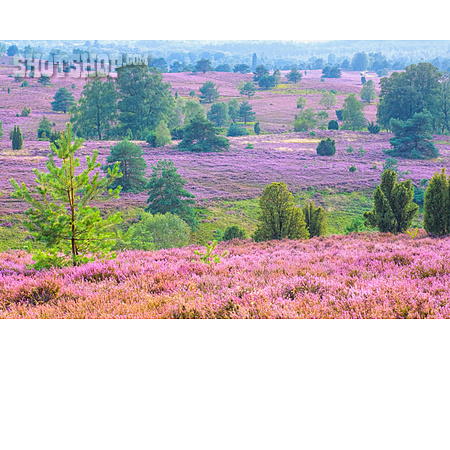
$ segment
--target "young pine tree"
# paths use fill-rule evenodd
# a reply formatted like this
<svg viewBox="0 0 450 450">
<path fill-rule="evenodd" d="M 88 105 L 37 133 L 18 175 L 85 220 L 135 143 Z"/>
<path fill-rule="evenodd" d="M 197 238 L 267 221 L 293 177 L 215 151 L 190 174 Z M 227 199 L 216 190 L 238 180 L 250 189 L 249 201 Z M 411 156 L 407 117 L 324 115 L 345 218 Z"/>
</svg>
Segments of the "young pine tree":
<svg viewBox="0 0 450 450">
<path fill-rule="evenodd" d="M 396 234 L 403 233 L 410 227 L 415 216 L 417 215 L 419 207 L 413 202 L 414 190 L 412 183 L 410 179 L 401 182 L 397 182 L 397 173 L 392 170 L 384 170 L 380 184 L 377 188 L 374 195 L 374 205 L 372 211 L 364 213 L 365 225 L 369 227 L 376 227 L 382 232 L 388 232 Z"/>
<path fill-rule="evenodd" d="M 183 188 L 186 182 L 178 173 L 173 160 L 159 160 L 156 166 L 152 166 L 152 175 L 146 187 L 149 196 L 147 200 L 148 205 L 144 210 L 153 214 L 159 213 L 164 214 L 168 212 L 178 215 L 189 224 L 194 230 L 197 225 L 197 221 L 193 206 L 195 196 Z"/>
<path fill-rule="evenodd" d="M 273 182 L 265 188 L 259 202 L 261 211 L 257 228 L 253 236 L 255 241 L 260 241 L 289 238 L 290 239 L 309 239 L 309 234 L 306 225 L 302 210 L 295 206 L 293 195 L 289 191 L 285 182 Z"/>
<path fill-rule="evenodd" d="M 450 191 L 449 193 L 450 184 L 444 169 L 440 172 L 436 172 L 431 179 L 425 192 L 424 203 L 424 227 L 427 232 L 432 235 L 440 236 L 448 234 L 450 231 Z"/>
<path fill-rule="evenodd" d="M 33 169 L 36 176 L 36 192 L 31 192 L 23 182 L 20 187 L 14 178 L 10 180 L 14 190 L 12 196 L 26 201 L 31 207 L 27 212 L 27 227 L 37 240 L 44 243 L 48 252 L 39 252 L 33 257 L 36 261 L 35 267 L 46 268 L 52 265 L 67 265 L 71 261 L 74 266 L 94 259 L 95 254 L 104 256 L 108 254 L 114 245 L 117 237 L 111 228 L 122 221 L 120 212 L 102 219 L 99 209 L 88 204 L 99 199 L 106 200 L 119 197 L 120 187 L 113 189 L 109 188 L 120 175 L 118 162 L 108 173 L 108 178 L 100 178 L 97 169 L 102 165 L 97 162 L 98 152 L 94 150 L 93 155 L 86 157 L 87 167 L 76 175 L 76 169 L 81 166 L 79 159 L 75 157 L 75 153 L 82 145 L 83 141 L 79 138 L 72 142 L 72 125 L 68 124 L 57 145 L 51 144 L 51 153 L 46 165 L 48 173 Z M 103 196 L 104 192 L 108 192 L 108 196 Z M 59 160 L 57 165 L 55 158 Z"/>
<path fill-rule="evenodd" d="M 107 173 L 113 169 L 115 164 L 119 163 L 119 169 L 123 176 L 119 179 L 114 180 L 111 186 L 113 189 L 121 186 L 123 192 L 131 192 L 136 193 L 141 192 L 145 189 L 147 182 L 145 175 L 147 164 L 143 157 L 143 152 L 141 147 L 127 140 L 123 140 L 111 148 L 110 155 L 106 159 L 107 164 L 101 167 Z"/>
<path fill-rule="evenodd" d="M 75 100 L 72 93 L 62 86 L 56 93 L 54 97 L 54 101 L 51 103 L 53 111 L 59 111 L 65 113 L 69 110 L 71 106 L 75 104 Z"/>
</svg>

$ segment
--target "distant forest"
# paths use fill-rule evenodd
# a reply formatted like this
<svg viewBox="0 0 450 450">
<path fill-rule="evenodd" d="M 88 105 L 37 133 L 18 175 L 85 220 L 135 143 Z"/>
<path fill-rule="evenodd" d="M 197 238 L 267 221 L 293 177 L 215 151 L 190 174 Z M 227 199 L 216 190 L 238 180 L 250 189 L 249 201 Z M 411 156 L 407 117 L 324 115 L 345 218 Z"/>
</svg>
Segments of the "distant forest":
<svg viewBox="0 0 450 450">
<path fill-rule="evenodd" d="M 0 44 L 0 52 L 13 57 L 12 53 L 43 55 L 44 59 L 54 58 L 56 54 L 65 57 L 82 53 L 95 54 L 118 54 L 139 55 L 146 54 L 158 62 L 157 68 L 164 72 L 172 71 L 171 66 L 176 62 L 175 67 L 180 67 L 179 62 L 186 68 L 200 59 L 209 59 L 213 66 L 230 67 L 243 63 L 253 67 L 255 63 L 264 64 L 268 68 L 286 70 L 295 67 L 299 69 L 320 69 L 328 65 L 337 65 L 344 69 L 359 70 L 352 65 L 356 54 L 363 53 L 367 55 L 367 70 L 387 69 L 401 70 L 410 64 L 421 62 L 430 62 L 440 70 L 450 71 L 450 41 L 426 40 L 363 40 L 301 41 L 248 40 L 244 41 L 172 40 L 29 40 L 2 40 Z"/>
</svg>

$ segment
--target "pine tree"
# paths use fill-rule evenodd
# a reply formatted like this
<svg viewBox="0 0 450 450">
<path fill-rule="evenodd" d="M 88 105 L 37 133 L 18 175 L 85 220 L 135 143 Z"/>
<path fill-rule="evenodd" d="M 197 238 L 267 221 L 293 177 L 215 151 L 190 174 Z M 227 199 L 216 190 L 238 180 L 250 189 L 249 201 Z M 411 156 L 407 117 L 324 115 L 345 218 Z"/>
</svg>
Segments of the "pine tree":
<svg viewBox="0 0 450 450">
<path fill-rule="evenodd" d="M 380 232 L 400 233 L 404 233 L 411 225 L 418 212 L 419 206 L 413 203 L 414 189 L 410 179 L 401 182 L 397 182 L 397 175 L 395 171 L 391 170 L 385 170 L 382 176 L 380 185 L 378 185 L 374 195 L 374 205 L 372 211 L 364 213 L 365 225 L 378 228 Z"/>
<path fill-rule="evenodd" d="M 168 212 L 178 215 L 190 225 L 193 229 L 198 225 L 193 207 L 195 196 L 183 188 L 186 182 L 178 173 L 173 161 L 164 159 L 165 160 L 159 160 L 156 166 L 152 166 L 152 175 L 146 187 L 149 196 L 147 200 L 148 205 L 144 210 L 153 214 L 159 213 L 164 214 Z"/>
<path fill-rule="evenodd" d="M 224 126 L 229 122 L 230 118 L 228 112 L 228 105 L 225 102 L 213 103 L 209 112 L 208 110 L 207 116 L 208 120 L 212 121 L 216 126 L 220 127 Z"/>
<path fill-rule="evenodd" d="M 22 149 L 23 145 L 23 138 L 22 133 L 20 129 L 20 127 L 15 125 L 11 135 L 12 145 L 12 149 L 14 150 L 18 150 Z"/>
<path fill-rule="evenodd" d="M 110 187 L 114 189 L 121 185 L 123 192 L 131 192 L 135 193 L 142 192 L 146 187 L 147 181 L 145 177 L 145 172 L 147 167 L 147 163 L 143 157 L 143 152 L 140 146 L 137 145 L 129 141 L 125 140 L 112 147 L 109 155 L 106 160 L 107 164 L 102 166 L 102 170 L 107 173 L 112 170 L 117 163 L 119 163 L 119 169 L 122 174 L 121 178 L 114 181 Z"/>
<path fill-rule="evenodd" d="M 41 172 L 34 168 L 37 187 L 35 193 L 30 192 L 24 183 L 20 186 L 14 179 L 10 180 L 14 190 L 13 197 L 26 201 L 31 207 L 27 212 L 28 219 L 26 226 L 39 242 L 43 242 L 49 253 L 37 252 L 34 258 L 38 267 L 43 268 L 53 264 L 66 265 L 69 257 L 74 266 L 94 259 L 95 254 L 104 255 L 109 254 L 118 235 L 110 229 L 121 221 L 120 212 L 102 219 L 98 208 L 88 206 L 91 202 L 99 199 L 106 200 L 119 197 L 120 188 L 110 189 L 115 180 L 121 176 L 118 162 L 108 174 L 108 178 L 100 178 L 97 170 L 102 164 L 97 163 L 98 151 L 94 150 L 93 155 L 86 157 L 87 167 L 76 176 L 76 168 L 81 166 L 74 153 L 82 146 L 83 141 L 77 138 L 73 143 L 71 125 L 67 124 L 66 129 L 57 145 L 51 144 L 51 152 L 46 166 L 49 172 Z M 56 165 L 55 157 L 60 161 Z M 108 191 L 107 197 L 102 195 Z M 61 252 L 65 257 L 60 257 Z"/>
<path fill-rule="evenodd" d="M 54 97 L 54 101 L 51 103 L 53 111 L 60 111 L 64 113 L 67 113 L 71 106 L 75 104 L 75 100 L 72 93 L 65 88 L 66 87 L 61 87 L 56 93 Z"/>
<path fill-rule="evenodd" d="M 430 234 L 440 236 L 450 233 L 450 191 L 449 193 L 450 184 L 444 169 L 440 172 L 436 172 L 431 179 L 425 192 L 424 201 L 424 229 Z"/>
<path fill-rule="evenodd" d="M 52 126 L 50 121 L 47 119 L 45 115 L 44 115 L 38 125 L 37 135 L 38 139 L 49 139 L 52 130 Z"/>
<path fill-rule="evenodd" d="M 307 239 L 309 236 L 302 210 L 295 206 L 293 195 L 289 191 L 285 182 L 273 182 L 265 188 L 259 202 L 261 211 L 257 228 L 253 236 L 254 240 L 259 241 L 289 238 L 290 239 Z"/>
<path fill-rule="evenodd" d="M 315 206 L 315 205 L 312 201 L 308 201 L 302 210 L 305 220 L 306 226 L 309 232 L 310 237 L 319 236 L 324 235 L 326 228 L 326 212 L 324 208 Z"/>
<path fill-rule="evenodd" d="M 244 124 L 253 120 L 256 114 L 252 111 L 252 107 L 247 101 L 243 101 L 239 106 L 238 115 L 239 120 L 244 122 Z"/>
<path fill-rule="evenodd" d="M 211 81 L 207 81 L 199 88 L 200 94 L 201 92 L 200 101 L 203 103 L 211 103 L 219 98 L 219 92 L 215 85 L 216 84 Z"/>
</svg>

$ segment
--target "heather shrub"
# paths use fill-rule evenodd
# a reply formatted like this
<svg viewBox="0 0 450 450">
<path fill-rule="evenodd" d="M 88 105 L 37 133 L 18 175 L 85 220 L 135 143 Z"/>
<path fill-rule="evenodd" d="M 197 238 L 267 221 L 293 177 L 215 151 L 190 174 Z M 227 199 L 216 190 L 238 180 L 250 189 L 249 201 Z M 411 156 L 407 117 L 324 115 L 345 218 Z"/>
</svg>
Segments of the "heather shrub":
<svg viewBox="0 0 450 450">
<path fill-rule="evenodd" d="M 325 140 L 321 140 L 316 149 L 317 154 L 321 156 L 333 156 L 336 152 L 336 145 L 335 140 L 330 138 L 326 138 Z"/>
<path fill-rule="evenodd" d="M 170 213 L 162 214 L 143 213 L 138 224 L 133 226 L 134 231 L 131 238 L 131 248 L 135 250 L 155 250 L 171 248 L 179 248 L 187 246 L 189 243 L 191 230 L 188 224 L 178 216 Z"/>
<path fill-rule="evenodd" d="M 224 232 L 222 240 L 227 241 L 233 239 L 244 239 L 246 238 L 246 234 L 245 230 L 242 229 L 235 225 L 234 226 L 230 226 L 226 228 L 225 232 Z"/>
</svg>

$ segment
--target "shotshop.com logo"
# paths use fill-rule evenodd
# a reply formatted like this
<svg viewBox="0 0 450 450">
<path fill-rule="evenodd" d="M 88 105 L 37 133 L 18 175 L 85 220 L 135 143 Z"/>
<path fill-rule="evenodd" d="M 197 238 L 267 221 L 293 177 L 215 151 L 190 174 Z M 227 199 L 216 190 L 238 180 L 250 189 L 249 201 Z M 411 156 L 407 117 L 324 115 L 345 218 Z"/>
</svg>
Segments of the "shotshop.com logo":
<svg viewBox="0 0 450 450">
<path fill-rule="evenodd" d="M 40 55 L 36 54 L 28 55 L 16 55 L 12 57 L 10 64 L 14 67 L 12 75 L 16 77 L 27 78 L 38 78 L 43 75 L 48 75 L 51 79 L 59 77 L 81 78 L 89 76 L 98 76 L 103 77 L 110 76 L 114 77 L 117 76 L 117 69 L 122 66 L 136 64 L 149 64 L 151 60 L 150 55 L 122 54 L 109 55 L 104 53 L 100 54 L 92 53 L 84 53 L 82 54 L 70 54 Z"/>
</svg>

